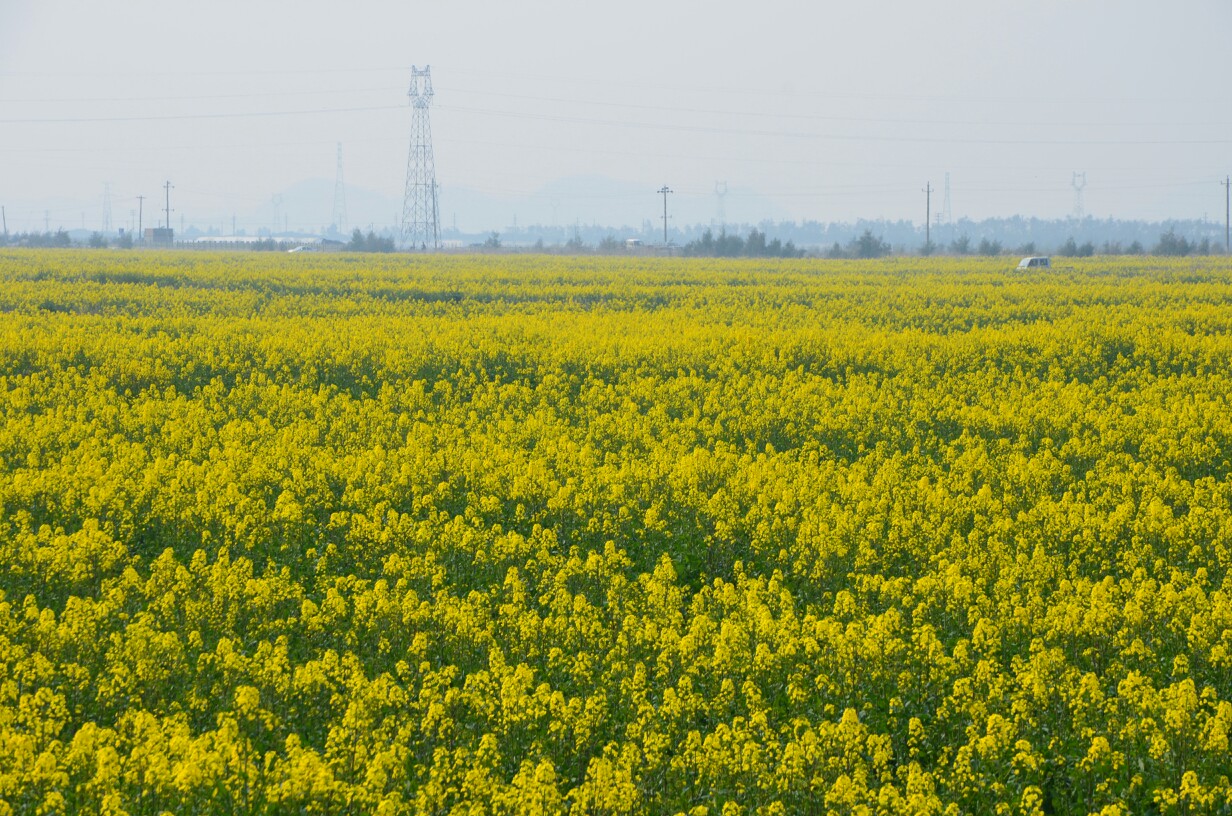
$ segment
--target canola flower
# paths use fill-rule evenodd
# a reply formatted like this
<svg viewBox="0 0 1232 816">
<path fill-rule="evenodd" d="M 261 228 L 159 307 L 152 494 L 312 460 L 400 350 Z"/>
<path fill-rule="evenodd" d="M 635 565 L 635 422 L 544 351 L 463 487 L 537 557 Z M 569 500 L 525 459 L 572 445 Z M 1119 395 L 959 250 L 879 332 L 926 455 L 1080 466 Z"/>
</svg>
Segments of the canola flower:
<svg viewBox="0 0 1232 816">
<path fill-rule="evenodd" d="M 376 813 L 381 814 L 1232 813 L 1232 484 L 1232 266 L 1227 259 L 1092 259 L 1024 276 L 995 260 L 906 259 L 859 262 L 177 254 L 0 250 L 0 814 Z"/>
</svg>

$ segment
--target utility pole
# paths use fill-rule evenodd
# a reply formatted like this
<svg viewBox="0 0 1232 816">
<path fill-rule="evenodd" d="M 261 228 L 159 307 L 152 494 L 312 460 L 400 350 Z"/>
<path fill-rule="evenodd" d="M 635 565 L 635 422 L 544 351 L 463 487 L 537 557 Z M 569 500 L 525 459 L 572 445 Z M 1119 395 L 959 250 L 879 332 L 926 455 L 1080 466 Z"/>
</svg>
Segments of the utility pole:
<svg viewBox="0 0 1232 816">
<path fill-rule="evenodd" d="M 168 181 L 164 184 L 166 200 L 165 211 L 165 225 L 167 229 L 170 229 L 170 222 L 169 218 L 171 210 L 169 203 L 169 192 L 172 187 L 171 183 Z"/>
<path fill-rule="evenodd" d="M 1225 254 L 1232 254 L 1232 245 L 1229 241 L 1232 223 L 1232 176 L 1226 176 L 1222 183 L 1225 188 Z"/>
<path fill-rule="evenodd" d="M 7 243 L 8 237 L 7 225 L 7 221 L 5 209 L 3 206 L 0 206 L 0 219 L 3 223 L 3 233 L 5 242 Z"/>
<path fill-rule="evenodd" d="M 145 196 L 143 195 L 138 195 L 137 198 L 139 202 L 138 219 L 138 240 L 143 240 L 144 235 L 143 228 L 143 204 Z"/>
<path fill-rule="evenodd" d="M 923 191 L 926 193 L 926 217 L 925 221 L 926 231 L 926 242 L 925 246 L 927 251 L 931 252 L 931 234 L 930 230 L 931 222 L 931 193 L 933 189 L 930 182 L 926 182 L 926 187 Z"/>
<path fill-rule="evenodd" d="M 656 191 L 663 196 L 663 210 L 664 246 L 667 246 L 668 242 L 668 235 L 667 226 L 668 222 L 667 203 L 667 195 L 674 192 L 665 185 L 660 190 Z"/>
</svg>

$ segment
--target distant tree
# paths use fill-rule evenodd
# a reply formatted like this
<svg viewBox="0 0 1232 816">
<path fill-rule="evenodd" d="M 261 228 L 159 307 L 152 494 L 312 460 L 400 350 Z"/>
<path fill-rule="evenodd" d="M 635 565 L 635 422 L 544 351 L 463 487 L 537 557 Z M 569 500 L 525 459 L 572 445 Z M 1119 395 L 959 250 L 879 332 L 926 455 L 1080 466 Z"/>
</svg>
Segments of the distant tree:
<svg viewBox="0 0 1232 816">
<path fill-rule="evenodd" d="M 711 230 L 707 227 L 703 232 L 700 238 L 689 242 L 682 248 L 682 253 L 687 256 L 691 256 L 710 257 L 716 254 L 714 250 L 715 242 L 713 234 Z"/>
<path fill-rule="evenodd" d="M 1037 251 L 1035 242 L 1031 241 L 1020 246 L 1018 250 L 1018 254 L 1030 256 L 1036 255 Z"/>
<path fill-rule="evenodd" d="M 396 246 L 393 239 L 379 236 L 371 229 L 366 235 L 357 227 L 353 232 L 350 240 L 345 246 L 345 250 L 357 252 L 374 252 L 389 253 L 395 251 Z"/>
<path fill-rule="evenodd" d="M 133 243 L 134 243 L 131 231 L 124 231 L 119 237 L 116 242 L 116 246 L 122 249 L 129 249 L 133 248 Z"/>
<path fill-rule="evenodd" d="M 724 229 L 716 238 L 711 229 L 705 229 L 699 239 L 687 243 L 683 249 L 683 254 L 691 256 L 708 257 L 735 257 L 745 254 L 745 241 L 736 235 L 728 235 Z"/>
<path fill-rule="evenodd" d="M 1185 256 L 1193 253 L 1196 247 L 1183 237 L 1176 235 L 1175 230 L 1171 230 L 1161 235 L 1159 241 L 1151 252 L 1156 255 L 1167 256 Z"/>
<path fill-rule="evenodd" d="M 1119 241 L 1106 241 L 1101 250 L 1102 254 L 1107 255 L 1120 255 L 1125 253 Z"/>
<path fill-rule="evenodd" d="M 1057 249 L 1057 254 L 1066 257 L 1089 257 L 1093 255 L 1095 250 L 1095 246 L 1091 241 L 1087 241 L 1080 245 L 1076 243 L 1075 239 L 1071 236 Z"/>
<path fill-rule="evenodd" d="M 929 239 L 921 248 L 921 254 L 925 256 L 930 256 L 937 251 L 937 244 Z"/>
<path fill-rule="evenodd" d="M 866 229 L 860 237 L 853 240 L 849 246 L 848 252 L 851 257 L 860 258 L 878 258 L 889 254 L 891 250 L 890 244 L 879 237 L 872 235 L 871 230 Z"/>
<path fill-rule="evenodd" d="M 736 257 L 745 254 L 745 241 L 740 236 L 733 234 L 727 234 L 725 230 L 722 230 L 715 243 L 715 254 L 720 257 Z"/>
<path fill-rule="evenodd" d="M 1144 253 L 1144 246 L 1138 241 L 1136 240 L 1131 243 L 1127 249 L 1128 254 L 1140 255 Z"/>
<path fill-rule="evenodd" d="M 752 229 L 748 238 L 745 242 L 745 254 L 751 257 L 763 257 L 767 255 L 767 243 L 765 233 Z"/>
<path fill-rule="evenodd" d="M 827 258 L 836 259 L 846 258 L 847 256 L 841 245 L 836 241 L 831 248 L 827 252 Z"/>
<path fill-rule="evenodd" d="M 71 238 L 65 230 L 61 229 L 55 232 L 31 233 L 27 236 L 26 245 L 33 247 L 41 247 L 64 248 L 71 247 L 73 244 Z"/>
<path fill-rule="evenodd" d="M 499 233 L 494 230 L 484 242 L 483 247 L 486 249 L 498 249 L 502 246 Z"/>
<path fill-rule="evenodd" d="M 950 242 L 949 249 L 952 254 L 959 255 L 968 255 L 971 251 L 971 240 L 965 233 Z"/>
<path fill-rule="evenodd" d="M 792 241 L 783 242 L 777 238 L 767 241 L 765 233 L 755 229 L 751 231 L 747 240 L 723 232 L 716 238 L 710 229 L 706 229 L 699 238 L 686 244 L 683 249 L 684 255 L 707 257 L 783 257 L 788 258 L 801 257 L 803 253 L 795 245 Z"/>
<path fill-rule="evenodd" d="M 980 255 L 989 256 L 996 256 L 1002 254 L 1002 248 L 1001 242 L 982 238 L 978 246 L 977 251 Z"/>
<path fill-rule="evenodd" d="M 607 254 L 615 254 L 623 249 L 623 245 L 612 235 L 608 235 L 600 240 L 597 248 L 600 253 Z"/>
<path fill-rule="evenodd" d="M 88 245 L 92 248 L 104 248 L 108 246 L 108 242 L 105 236 L 98 232 L 93 232 L 88 239 Z"/>
</svg>

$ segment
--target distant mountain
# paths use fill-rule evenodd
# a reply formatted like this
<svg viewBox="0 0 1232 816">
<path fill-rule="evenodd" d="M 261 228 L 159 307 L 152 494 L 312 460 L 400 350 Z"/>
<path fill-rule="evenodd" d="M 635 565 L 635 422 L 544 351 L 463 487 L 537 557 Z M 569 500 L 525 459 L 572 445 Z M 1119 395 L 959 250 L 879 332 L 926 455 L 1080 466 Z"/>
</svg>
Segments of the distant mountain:
<svg viewBox="0 0 1232 816">
<path fill-rule="evenodd" d="M 651 244 L 662 241 L 663 200 L 656 187 L 598 176 L 577 176 L 558 179 L 530 192 L 492 192 L 441 184 L 439 205 L 443 238 L 472 244 L 497 231 L 506 245 L 562 244 L 574 239 L 593 245 L 607 238 L 638 238 Z M 784 218 L 772 200 L 755 192 L 732 187 L 723 198 L 724 220 L 718 223 L 719 198 L 714 191 L 677 190 L 668 197 L 668 240 L 680 245 L 699 238 L 707 228 L 717 235 L 722 229 L 745 237 L 754 226 L 772 240 L 792 241 L 798 246 L 828 249 L 837 243 L 843 246 L 867 230 L 899 251 L 913 251 L 924 245 L 924 226 L 908 220 L 856 219 L 846 222 L 794 221 Z M 1166 231 L 1214 249 L 1222 247 L 1222 224 L 1192 219 L 1154 222 L 1109 219 L 1045 219 L 1017 216 L 932 225 L 930 237 L 939 251 L 978 251 L 981 244 L 1008 252 L 1053 252 L 1071 239 L 1078 245 L 1090 243 L 1095 251 L 1116 252 L 1135 247 L 1152 248 Z M 330 226 L 335 183 L 325 179 L 305 179 L 284 189 L 264 203 L 234 212 L 237 227 L 251 235 L 290 226 L 292 232 L 322 232 Z M 388 234 L 400 227 L 402 198 L 349 184 L 346 189 L 347 216 L 343 236 L 356 227 Z M 181 212 L 190 224 L 210 233 L 230 232 L 231 214 L 200 213 L 195 202 L 186 201 Z M 66 225 L 88 238 L 93 214 L 77 213 L 67 204 L 52 209 L 52 230 L 60 223 L 55 215 L 76 214 Z M 26 230 L 42 230 L 41 212 L 32 209 L 25 218 L 9 218 Z M 146 226 L 154 225 L 159 214 L 147 211 Z"/>
<path fill-rule="evenodd" d="M 663 198 L 656 192 L 662 184 L 641 184 L 592 175 L 568 177 L 555 180 L 532 192 L 500 195 L 441 185 L 441 213 L 444 226 L 453 226 L 455 214 L 457 227 L 464 232 L 503 231 L 515 225 L 522 227 L 533 225 L 562 228 L 608 225 L 614 228 L 641 228 L 647 224 L 658 230 L 662 228 Z M 716 223 L 720 200 L 713 191 L 677 190 L 668 199 L 669 226 Z M 726 219 L 733 223 L 745 221 L 754 222 L 778 216 L 778 208 L 768 199 L 753 192 L 733 188 L 725 198 Z"/>
<path fill-rule="evenodd" d="M 331 225 L 335 182 L 322 179 L 307 179 L 282 190 L 279 211 L 291 226 L 299 225 L 310 230 L 322 230 Z M 381 230 L 399 223 L 401 216 L 401 200 L 363 188 L 349 185 L 345 187 L 346 218 L 342 230 L 347 233 L 354 228 Z M 265 217 L 267 223 L 273 224 L 275 206 L 272 198 L 270 203 L 261 208 L 256 215 Z"/>
<path fill-rule="evenodd" d="M 662 231 L 663 200 L 656 186 L 592 175 L 561 178 L 529 192 L 490 192 L 441 182 L 439 208 L 442 231 L 473 236 L 517 231 L 533 226 L 552 231 L 608 228 L 621 233 Z M 190 202 L 182 207 L 188 221 L 204 231 L 229 231 L 233 215 L 238 230 L 253 234 L 268 231 L 282 232 L 286 224 L 292 232 L 320 232 L 332 223 L 334 182 L 325 178 L 304 179 L 270 196 L 266 202 L 227 212 L 203 212 Z M 355 227 L 377 230 L 395 229 L 401 224 L 402 198 L 356 186 L 346 186 L 346 216 L 343 232 L 348 233 Z M 674 191 L 668 199 L 669 229 L 675 231 L 694 225 L 716 225 L 720 207 L 715 192 L 682 190 Z M 773 201 L 752 191 L 732 189 L 724 199 L 725 223 L 756 223 L 781 216 Z"/>
</svg>

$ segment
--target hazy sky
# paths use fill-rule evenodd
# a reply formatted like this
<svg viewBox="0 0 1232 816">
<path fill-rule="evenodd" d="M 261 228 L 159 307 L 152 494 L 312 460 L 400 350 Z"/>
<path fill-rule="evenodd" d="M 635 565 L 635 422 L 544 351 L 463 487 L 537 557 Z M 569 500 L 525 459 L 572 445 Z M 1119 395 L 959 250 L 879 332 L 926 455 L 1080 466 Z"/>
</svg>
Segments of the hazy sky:
<svg viewBox="0 0 1232 816">
<path fill-rule="evenodd" d="M 318 179 L 319 201 L 281 204 L 293 227 L 328 224 L 338 141 L 343 144 L 349 207 L 388 210 L 351 217 L 392 224 L 401 202 L 411 115 L 406 96 L 410 66 L 431 64 L 436 93 L 431 115 L 444 221 L 475 229 L 534 221 L 643 223 L 662 214 L 657 187 L 671 185 L 674 216 L 680 224 L 717 217 L 716 182 L 725 182 L 728 220 L 902 218 L 923 222 L 925 183 L 938 187 L 932 205 L 943 206 L 945 173 L 950 172 L 952 216 L 1067 215 L 1074 210 L 1073 172 L 1086 172 L 1085 210 L 1096 217 L 1223 219 L 1223 176 L 1232 170 L 1232 119 L 1226 86 L 1232 77 L 1232 3 L 1227 0 L 947 0 L 895 2 L 581 2 L 243 2 L 0 0 L 0 196 L 11 230 L 99 225 L 105 183 L 112 185 L 112 223 L 123 226 L 144 194 L 147 227 L 162 204 L 162 182 L 173 181 L 174 224 L 269 219 L 274 199 Z M 506 220 L 477 209 L 480 198 L 509 208 Z"/>
</svg>

